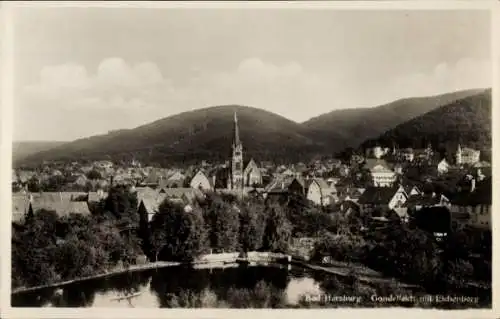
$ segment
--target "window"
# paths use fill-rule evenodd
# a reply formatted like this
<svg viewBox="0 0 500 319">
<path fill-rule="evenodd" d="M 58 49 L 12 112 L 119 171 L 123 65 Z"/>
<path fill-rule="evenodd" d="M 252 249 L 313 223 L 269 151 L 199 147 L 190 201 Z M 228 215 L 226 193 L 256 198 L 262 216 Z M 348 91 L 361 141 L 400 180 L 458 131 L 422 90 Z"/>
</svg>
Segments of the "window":
<svg viewBox="0 0 500 319">
<path fill-rule="evenodd" d="M 241 168 L 241 163 L 240 162 L 236 162 L 235 164 L 235 168 L 236 170 L 240 170 Z"/>
</svg>

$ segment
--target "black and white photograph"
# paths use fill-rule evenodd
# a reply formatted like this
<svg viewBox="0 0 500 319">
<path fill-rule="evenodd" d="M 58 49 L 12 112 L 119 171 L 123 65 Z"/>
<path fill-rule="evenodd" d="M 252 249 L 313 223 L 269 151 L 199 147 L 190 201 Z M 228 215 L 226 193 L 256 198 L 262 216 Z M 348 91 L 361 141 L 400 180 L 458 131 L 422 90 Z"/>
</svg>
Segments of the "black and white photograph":
<svg viewBox="0 0 500 319">
<path fill-rule="evenodd" d="M 353 308 L 492 309 L 492 231 L 492 178 L 493 174 L 492 113 L 493 60 L 492 7 L 450 9 L 335 7 L 318 8 L 286 2 L 251 6 L 235 1 L 230 6 L 197 4 L 144 6 L 95 5 L 91 4 L 12 5 L 12 201 L 10 219 L 10 261 L 10 308 L 109 308 L 326 309 Z"/>
</svg>

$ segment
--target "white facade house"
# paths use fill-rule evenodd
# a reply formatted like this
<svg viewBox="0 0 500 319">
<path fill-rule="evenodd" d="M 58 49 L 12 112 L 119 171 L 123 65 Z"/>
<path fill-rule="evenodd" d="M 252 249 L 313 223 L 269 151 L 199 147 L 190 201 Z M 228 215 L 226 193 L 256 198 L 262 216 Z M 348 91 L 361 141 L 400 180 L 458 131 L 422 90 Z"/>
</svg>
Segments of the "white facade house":
<svg viewBox="0 0 500 319">
<path fill-rule="evenodd" d="M 387 187 L 391 186 L 394 182 L 396 178 L 396 175 L 394 171 L 383 165 L 375 165 L 370 171 L 373 181 L 374 185 L 380 187 Z"/>
<path fill-rule="evenodd" d="M 466 147 L 462 148 L 459 144 L 455 155 L 456 159 L 456 163 L 459 165 L 466 164 L 470 164 L 472 165 L 478 163 L 480 160 L 480 152 L 481 151 L 470 148 L 466 148 Z"/>
<path fill-rule="evenodd" d="M 191 180 L 190 185 L 191 188 L 205 190 L 212 190 L 212 186 L 207 176 L 200 169 Z"/>
<path fill-rule="evenodd" d="M 446 174 L 449 170 L 450 166 L 446 159 L 442 159 L 438 164 L 437 166 L 437 170 L 439 174 Z"/>
<path fill-rule="evenodd" d="M 336 190 L 334 187 L 330 187 L 327 182 L 322 179 L 313 179 L 309 185 L 307 191 L 306 197 L 317 205 L 327 206 L 334 202 L 336 195 Z"/>
</svg>

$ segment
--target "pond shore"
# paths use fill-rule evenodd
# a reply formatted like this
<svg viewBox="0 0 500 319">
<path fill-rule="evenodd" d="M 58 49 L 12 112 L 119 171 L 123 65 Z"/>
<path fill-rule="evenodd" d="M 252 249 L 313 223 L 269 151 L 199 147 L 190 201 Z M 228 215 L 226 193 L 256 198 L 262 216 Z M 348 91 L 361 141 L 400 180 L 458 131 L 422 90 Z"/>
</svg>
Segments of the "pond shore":
<svg viewBox="0 0 500 319">
<path fill-rule="evenodd" d="M 383 277 L 380 273 L 376 272 L 369 268 L 365 267 L 361 268 L 354 265 L 347 264 L 343 265 L 338 264 L 334 264 L 322 266 L 321 265 L 313 264 L 302 261 L 293 261 L 292 264 L 305 268 L 317 271 L 322 271 L 338 276 L 344 277 L 353 276 L 357 278 L 360 282 L 372 285 L 375 284 L 389 284 L 403 288 L 418 289 L 422 287 L 416 285 L 403 283 L 396 279 L 392 278 Z"/>
<path fill-rule="evenodd" d="M 406 284 L 399 281 L 393 278 L 388 278 L 384 277 L 379 273 L 369 268 L 339 262 L 327 265 L 319 265 L 299 260 L 292 259 L 290 255 L 268 253 L 264 252 L 249 252 L 246 257 L 241 257 L 239 253 L 227 253 L 203 255 L 195 261 L 190 263 L 175 262 L 163 261 L 153 262 L 116 269 L 102 273 L 51 284 L 32 287 L 20 287 L 12 290 L 11 294 L 17 294 L 47 288 L 54 288 L 78 282 L 106 277 L 120 274 L 130 272 L 142 271 L 152 269 L 156 269 L 184 265 L 191 265 L 195 268 L 220 267 L 230 264 L 235 264 L 243 262 L 253 264 L 276 262 L 280 261 L 316 271 L 323 271 L 341 277 L 354 276 L 363 283 L 372 284 L 389 284 L 396 285 L 403 288 L 419 288 L 419 286 Z"/>
<path fill-rule="evenodd" d="M 26 292 L 33 291 L 46 288 L 53 288 L 87 280 L 96 279 L 128 272 L 142 271 L 152 269 L 162 268 L 181 265 L 183 263 L 177 262 L 172 262 L 158 261 L 160 262 L 155 262 L 137 265 L 133 265 L 129 267 L 112 270 L 102 273 L 90 276 L 82 277 L 74 279 L 56 283 L 50 284 L 31 287 L 20 287 L 12 290 L 10 294 L 16 294 Z"/>
<path fill-rule="evenodd" d="M 186 265 L 210 267 L 217 267 L 240 262 L 256 263 L 263 262 L 275 262 L 288 257 L 287 255 L 264 252 L 249 252 L 246 257 L 240 257 L 240 253 L 229 253 L 211 254 L 203 255 L 193 262 L 187 263 L 167 261 L 162 261 L 152 262 L 136 265 L 132 265 L 128 267 L 115 269 L 106 272 L 84 277 L 77 278 L 61 282 L 50 284 L 31 287 L 19 287 L 11 290 L 11 294 L 17 294 L 47 288 L 54 288 L 78 282 L 95 279 L 131 272 L 142 271 L 152 269 L 157 269 L 175 266 Z"/>
</svg>

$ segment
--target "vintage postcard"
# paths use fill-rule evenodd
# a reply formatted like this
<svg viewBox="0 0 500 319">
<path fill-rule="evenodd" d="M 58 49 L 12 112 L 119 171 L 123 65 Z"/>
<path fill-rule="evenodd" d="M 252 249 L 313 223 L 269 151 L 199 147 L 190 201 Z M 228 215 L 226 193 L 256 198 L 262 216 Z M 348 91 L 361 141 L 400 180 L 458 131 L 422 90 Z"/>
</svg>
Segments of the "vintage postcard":
<svg viewBox="0 0 500 319">
<path fill-rule="evenodd" d="M 495 93 L 494 2 L 445 2 L 438 4 L 400 3 L 242 3 L 115 3 L 111 2 L 11 3 L 3 7 L 5 43 L 2 58 L 10 61 L 3 77 L 4 110 L 9 122 L 12 162 L 3 172 L 10 212 L 4 211 L 2 259 L 5 317 L 113 315 L 117 317 L 169 316 L 183 310 L 199 309 L 193 316 L 222 316 L 230 310 L 278 309 L 274 316 L 306 316 L 323 311 L 413 309 L 450 312 L 467 309 L 475 319 L 494 312 L 493 283 L 493 147 L 493 97 Z"/>
</svg>

